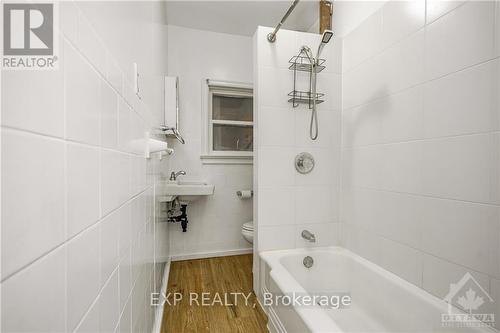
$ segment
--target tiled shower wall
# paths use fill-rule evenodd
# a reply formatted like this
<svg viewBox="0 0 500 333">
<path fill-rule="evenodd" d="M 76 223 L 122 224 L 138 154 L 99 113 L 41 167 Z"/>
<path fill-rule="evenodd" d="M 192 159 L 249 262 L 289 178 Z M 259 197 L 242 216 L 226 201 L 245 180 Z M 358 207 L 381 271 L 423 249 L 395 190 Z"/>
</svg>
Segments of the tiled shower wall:
<svg viewBox="0 0 500 333">
<path fill-rule="evenodd" d="M 309 138 L 309 124 L 311 112 L 304 104 L 294 109 L 288 101 L 288 93 L 293 90 L 293 71 L 289 70 L 289 59 L 298 54 L 301 45 L 308 45 L 315 53 L 321 37 L 317 34 L 280 30 L 275 43 L 269 43 L 266 38 L 271 28 L 259 27 L 254 37 L 254 115 L 256 123 L 254 130 L 254 190 L 257 190 L 254 206 L 257 240 L 253 249 L 258 252 L 268 250 L 300 247 L 333 245 L 337 243 L 339 234 L 340 176 L 340 149 L 341 69 L 341 39 L 327 45 L 321 56 L 326 59 L 326 69 L 318 75 L 318 87 L 316 91 L 325 93 L 325 102 L 318 105 L 319 137 L 315 142 Z M 297 172 L 294 166 L 295 155 L 301 152 L 308 152 L 312 154 L 317 164 L 311 173 L 304 175 Z M 309 74 L 301 72 L 297 76 L 298 89 L 308 90 Z M 316 243 L 309 243 L 301 238 L 301 232 L 305 228 L 316 235 Z M 254 277 L 258 277 L 258 258 L 254 262 Z"/>
<path fill-rule="evenodd" d="M 315 51 L 321 38 L 318 34 L 305 33 L 283 30 L 275 43 L 269 43 L 265 37 L 272 29 L 259 27 L 256 36 L 257 57 L 254 64 L 257 72 L 255 79 L 256 98 L 254 103 L 257 126 L 255 134 L 258 143 L 256 147 L 258 176 L 257 180 L 258 192 L 258 247 L 260 251 L 274 249 L 301 247 L 309 245 L 299 236 L 302 230 L 307 229 L 318 235 L 316 246 L 329 245 L 334 244 L 337 235 L 339 201 L 340 157 L 340 110 L 341 106 L 340 41 L 326 46 L 322 55 L 326 60 L 326 69 L 318 75 L 318 92 L 324 92 L 326 101 L 318 105 L 319 137 L 315 142 L 309 138 L 309 124 L 311 112 L 305 104 L 295 108 L 289 103 L 287 94 L 293 90 L 293 71 L 289 70 L 289 58 L 298 54 L 300 46 L 309 45 Z M 295 170 L 294 163 L 295 155 L 303 151 L 311 153 L 315 159 L 316 165 L 311 173 L 304 175 Z M 309 77 L 307 73 L 299 72 L 297 79 L 299 89 L 308 89 Z"/>
<path fill-rule="evenodd" d="M 149 306 L 149 292 L 158 290 L 168 254 L 168 231 L 164 225 L 154 223 L 154 186 L 161 169 L 168 169 L 168 160 L 148 159 L 129 150 L 131 140 L 143 138 L 146 131 L 162 122 L 162 77 L 166 72 L 166 31 L 157 13 L 164 13 L 163 4 L 150 2 L 102 3 L 84 3 L 62 2 L 60 8 L 59 69 L 54 71 L 6 71 L 2 72 L 2 308 L 2 331 L 47 332 L 143 332 L 152 330 L 154 308 Z M 132 91 L 131 77 L 132 61 L 138 62 L 141 73 L 142 99 L 138 99 Z"/>
<path fill-rule="evenodd" d="M 500 180 L 499 42 L 499 5 L 495 2 L 390 1 L 344 38 L 343 53 L 343 73 L 342 150 L 343 170 L 342 241 L 345 246 L 440 298 L 447 294 L 450 283 L 456 283 L 467 271 L 472 273 L 495 300 L 500 300 Z M 496 305 L 497 317 L 500 308 Z"/>
</svg>

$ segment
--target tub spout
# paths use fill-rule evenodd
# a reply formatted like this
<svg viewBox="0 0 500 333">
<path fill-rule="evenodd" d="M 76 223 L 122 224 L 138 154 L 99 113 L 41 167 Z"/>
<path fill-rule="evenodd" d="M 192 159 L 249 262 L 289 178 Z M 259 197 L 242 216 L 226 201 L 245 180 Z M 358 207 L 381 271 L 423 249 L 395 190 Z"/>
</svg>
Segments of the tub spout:
<svg viewBox="0 0 500 333">
<path fill-rule="evenodd" d="M 315 237 L 316 236 L 307 230 L 303 230 L 301 234 L 302 238 L 303 238 L 309 241 L 310 242 L 314 242 L 316 241 Z"/>
</svg>

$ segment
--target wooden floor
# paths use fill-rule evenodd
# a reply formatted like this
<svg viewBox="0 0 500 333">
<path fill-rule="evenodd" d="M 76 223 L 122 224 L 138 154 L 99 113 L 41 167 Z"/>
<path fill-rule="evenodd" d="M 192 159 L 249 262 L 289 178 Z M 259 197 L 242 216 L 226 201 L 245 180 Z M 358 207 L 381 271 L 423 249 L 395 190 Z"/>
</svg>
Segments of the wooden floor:
<svg viewBox="0 0 500 333">
<path fill-rule="evenodd" d="M 257 302 L 252 290 L 252 255 L 236 256 L 180 261 L 171 263 L 167 292 L 173 293 L 177 292 L 182 294 L 182 301 L 174 305 L 165 304 L 161 332 L 166 333 L 200 332 L 229 333 L 237 332 L 242 333 L 252 333 L 267 332 L 266 324 L 268 319 Z M 202 306 L 202 293 L 209 293 L 209 304 L 215 304 L 212 306 Z M 199 305 L 194 302 L 190 302 L 190 293 L 195 293 L 199 295 Z M 224 303 L 224 295 L 227 294 L 228 300 L 223 306 L 218 303 L 215 293 L 218 293 Z M 228 293 L 242 293 L 246 295 L 251 294 L 247 305 L 242 295 L 235 296 Z M 170 296 L 170 303 L 173 303 L 173 296 Z M 193 300 L 197 296 L 191 296 Z"/>
</svg>

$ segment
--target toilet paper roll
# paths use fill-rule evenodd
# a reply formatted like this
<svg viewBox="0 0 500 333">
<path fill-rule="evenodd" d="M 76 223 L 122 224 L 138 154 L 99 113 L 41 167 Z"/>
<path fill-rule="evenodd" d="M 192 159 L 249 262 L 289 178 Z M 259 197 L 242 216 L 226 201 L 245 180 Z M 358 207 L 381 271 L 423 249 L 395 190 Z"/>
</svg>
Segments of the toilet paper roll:
<svg viewBox="0 0 500 333">
<path fill-rule="evenodd" d="M 247 199 L 252 197 L 253 195 L 253 191 L 251 190 L 239 190 L 241 191 L 237 191 L 237 196 L 241 199 Z"/>
</svg>

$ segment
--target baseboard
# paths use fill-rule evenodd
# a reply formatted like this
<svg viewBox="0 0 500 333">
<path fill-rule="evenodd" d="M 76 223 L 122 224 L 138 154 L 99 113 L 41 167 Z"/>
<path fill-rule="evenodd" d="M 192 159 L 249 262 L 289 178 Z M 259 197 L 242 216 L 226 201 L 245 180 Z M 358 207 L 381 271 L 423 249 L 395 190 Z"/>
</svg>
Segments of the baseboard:
<svg viewBox="0 0 500 333">
<path fill-rule="evenodd" d="M 164 311 L 164 307 L 163 304 L 156 306 L 155 320 L 152 331 L 152 333 L 160 333 L 161 329 L 163 315 Z M 162 280 L 161 290 L 160 291 L 161 295 L 166 295 L 169 275 L 170 269 L 171 260 L 167 260 L 165 266 L 164 270 L 164 274 Z"/>
<path fill-rule="evenodd" d="M 240 249 L 220 251 L 210 252 L 203 252 L 190 254 L 180 255 L 173 255 L 171 258 L 172 261 L 180 261 L 185 260 L 198 259 L 216 257 L 230 256 L 237 255 L 248 254 L 253 253 L 253 248 L 249 248 L 247 249 Z"/>
</svg>

